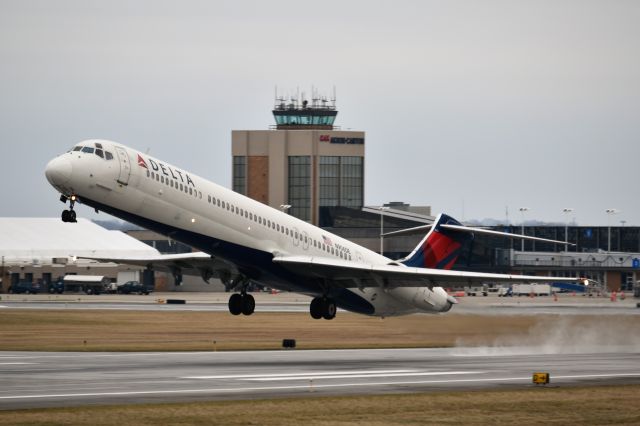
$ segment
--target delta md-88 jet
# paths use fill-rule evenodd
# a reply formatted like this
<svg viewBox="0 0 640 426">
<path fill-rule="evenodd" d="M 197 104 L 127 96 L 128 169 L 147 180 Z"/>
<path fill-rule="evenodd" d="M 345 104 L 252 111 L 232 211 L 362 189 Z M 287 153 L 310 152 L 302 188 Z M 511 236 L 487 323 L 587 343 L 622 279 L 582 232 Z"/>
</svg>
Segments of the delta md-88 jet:
<svg viewBox="0 0 640 426">
<path fill-rule="evenodd" d="M 435 313 L 449 311 L 456 300 L 445 292 L 446 287 L 480 284 L 484 282 L 520 282 L 581 281 L 576 278 L 550 277 L 481 273 L 451 270 L 465 242 L 476 232 L 545 241 L 549 240 L 466 227 L 446 214 L 440 214 L 432 225 L 425 226 L 426 235 L 405 259 L 393 260 L 280 211 L 197 176 L 187 171 L 123 145 L 105 140 L 86 140 L 49 162 L 45 172 L 47 179 L 61 194 L 61 201 L 69 203 L 69 209 L 62 212 L 62 221 L 76 222 L 74 206 L 78 202 L 189 245 L 201 252 L 142 258 L 101 258 L 97 259 L 170 270 L 179 285 L 183 273 L 200 275 L 206 281 L 216 276 L 233 293 L 229 299 L 229 312 L 235 315 L 252 315 L 256 300 L 245 290 L 251 282 L 280 290 L 297 292 L 311 296 L 310 313 L 313 318 L 333 319 L 338 308 L 362 314 L 384 317 L 422 312 Z"/>
</svg>

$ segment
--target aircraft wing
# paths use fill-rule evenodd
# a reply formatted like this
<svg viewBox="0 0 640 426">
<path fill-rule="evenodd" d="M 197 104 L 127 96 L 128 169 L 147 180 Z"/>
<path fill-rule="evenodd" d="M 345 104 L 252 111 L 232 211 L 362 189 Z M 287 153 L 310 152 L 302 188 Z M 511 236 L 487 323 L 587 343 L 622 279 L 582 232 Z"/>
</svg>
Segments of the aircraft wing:
<svg viewBox="0 0 640 426">
<path fill-rule="evenodd" d="M 227 279 L 237 273 L 235 265 L 221 259 L 215 258 L 208 254 L 203 252 L 195 252 L 193 253 L 171 254 L 160 254 L 153 256 L 129 257 L 98 257 L 82 256 L 80 258 L 96 260 L 102 262 L 109 262 L 133 265 L 153 268 L 155 270 L 172 272 L 174 274 L 201 275 L 203 279 L 207 282 L 210 277 Z"/>
<path fill-rule="evenodd" d="M 272 260 L 295 273 L 310 278 L 329 278 L 333 283 L 342 287 L 362 287 L 385 286 L 392 288 L 397 287 L 435 287 L 464 286 L 476 285 L 489 282 L 515 283 L 554 282 L 584 282 L 584 279 L 576 278 L 485 273 L 436 269 L 407 267 L 399 265 L 371 265 L 318 257 L 290 256 L 279 256 Z"/>
</svg>

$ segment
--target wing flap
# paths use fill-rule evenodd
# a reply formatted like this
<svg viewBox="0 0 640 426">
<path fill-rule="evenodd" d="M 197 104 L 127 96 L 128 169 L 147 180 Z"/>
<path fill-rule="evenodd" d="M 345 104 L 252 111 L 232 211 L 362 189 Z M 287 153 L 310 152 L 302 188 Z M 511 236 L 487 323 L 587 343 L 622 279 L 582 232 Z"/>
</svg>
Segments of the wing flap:
<svg viewBox="0 0 640 426">
<path fill-rule="evenodd" d="M 189 275 L 198 275 L 210 277 L 221 278 L 221 273 L 226 276 L 232 275 L 237 273 L 236 266 L 219 258 L 215 258 L 208 254 L 203 252 L 195 252 L 193 253 L 169 254 L 159 254 L 155 256 L 129 257 L 115 258 L 117 257 L 99 257 L 83 256 L 80 258 L 96 260 L 102 262 L 111 262 L 138 266 L 147 267 L 151 266 L 154 270 L 173 272 L 178 269 L 183 273 Z"/>
</svg>

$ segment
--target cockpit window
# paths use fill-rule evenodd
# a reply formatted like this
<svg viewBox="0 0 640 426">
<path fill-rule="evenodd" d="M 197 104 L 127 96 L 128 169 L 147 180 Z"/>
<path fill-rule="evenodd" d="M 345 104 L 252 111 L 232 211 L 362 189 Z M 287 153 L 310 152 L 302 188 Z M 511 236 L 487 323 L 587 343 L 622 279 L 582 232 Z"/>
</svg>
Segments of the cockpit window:
<svg viewBox="0 0 640 426">
<path fill-rule="evenodd" d="M 106 160 L 112 160 L 114 158 L 111 152 L 106 151 L 105 153 L 106 157 Z"/>
<path fill-rule="evenodd" d="M 82 148 L 82 146 L 76 146 L 71 150 L 74 151 L 80 151 Z"/>
<path fill-rule="evenodd" d="M 96 149 L 95 152 L 96 155 L 102 158 L 104 158 L 103 150 L 101 149 Z M 96 145 L 98 145 L 97 143 Z"/>
<path fill-rule="evenodd" d="M 87 153 L 92 153 L 94 152 L 94 148 L 92 147 L 83 147 L 82 150 L 82 152 Z"/>
<path fill-rule="evenodd" d="M 95 147 L 101 149 L 103 148 L 101 143 L 95 143 Z"/>
</svg>

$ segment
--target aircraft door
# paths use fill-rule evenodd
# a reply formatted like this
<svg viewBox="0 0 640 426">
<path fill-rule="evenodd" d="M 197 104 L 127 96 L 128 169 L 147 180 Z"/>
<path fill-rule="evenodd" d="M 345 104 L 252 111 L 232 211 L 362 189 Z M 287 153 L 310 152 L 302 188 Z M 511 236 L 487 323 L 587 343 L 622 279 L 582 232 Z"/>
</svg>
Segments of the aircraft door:
<svg viewBox="0 0 640 426">
<path fill-rule="evenodd" d="M 310 240 L 306 231 L 303 231 L 302 234 L 303 249 L 306 250 L 308 250 L 309 246 L 309 240 Z"/>
<path fill-rule="evenodd" d="M 128 185 L 131 172 L 131 167 L 129 159 L 127 152 L 123 147 L 119 146 L 115 146 L 116 151 L 120 166 L 120 173 L 117 182 L 122 185 Z"/>
</svg>

